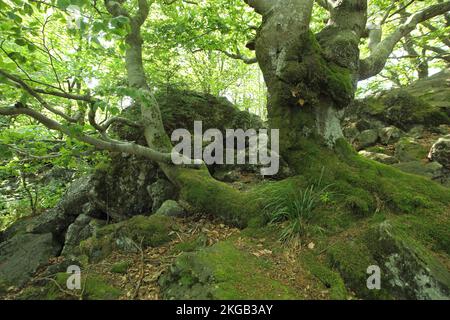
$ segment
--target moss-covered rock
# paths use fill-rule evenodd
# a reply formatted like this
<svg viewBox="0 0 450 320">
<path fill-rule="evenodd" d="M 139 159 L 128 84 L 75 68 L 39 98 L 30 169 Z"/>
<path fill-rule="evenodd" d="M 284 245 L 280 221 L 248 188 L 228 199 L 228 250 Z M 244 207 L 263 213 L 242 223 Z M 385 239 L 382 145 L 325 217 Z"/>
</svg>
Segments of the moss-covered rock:
<svg viewBox="0 0 450 320">
<path fill-rule="evenodd" d="M 408 161 L 410 162 L 406 162 L 395 164 L 392 166 L 404 172 L 427 177 L 431 179 L 435 179 L 441 175 L 442 167 L 439 163 L 435 162 L 412 161 Z"/>
<path fill-rule="evenodd" d="M 175 221 L 170 217 L 154 215 L 149 217 L 141 216 L 136 216 L 128 220 L 116 224 L 112 224 L 99 229 L 95 236 L 81 242 L 80 247 L 81 254 L 87 255 L 91 261 L 98 261 L 109 255 L 112 251 L 117 250 L 128 252 L 136 252 L 140 250 L 141 246 L 144 248 L 150 246 L 155 247 L 164 244 L 172 239 L 171 232 L 176 226 Z"/>
<path fill-rule="evenodd" d="M 395 145 L 395 154 L 396 158 L 403 162 L 422 160 L 426 159 L 428 153 L 428 149 L 423 145 L 417 142 L 415 139 L 406 137 L 399 140 Z"/>
<path fill-rule="evenodd" d="M 128 270 L 131 265 L 131 262 L 129 261 L 122 261 L 114 264 L 111 268 L 111 272 L 114 273 L 122 274 L 126 274 Z"/>
<path fill-rule="evenodd" d="M 269 262 L 251 255 L 239 249 L 230 241 L 223 241 L 210 248 L 193 253 L 181 255 L 167 273 L 162 276 L 159 281 L 164 297 L 170 299 L 292 299 L 299 298 L 298 294 L 291 288 L 267 276 L 269 272 L 273 267 Z"/>
<path fill-rule="evenodd" d="M 344 300 L 348 297 L 348 293 L 343 280 L 338 272 L 335 271 L 328 267 L 326 263 L 320 262 L 314 254 L 306 252 L 300 253 L 300 261 L 306 270 L 307 270 L 321 282 L 330 290 L 330 298 L 334 300 Z"/>
</svg>

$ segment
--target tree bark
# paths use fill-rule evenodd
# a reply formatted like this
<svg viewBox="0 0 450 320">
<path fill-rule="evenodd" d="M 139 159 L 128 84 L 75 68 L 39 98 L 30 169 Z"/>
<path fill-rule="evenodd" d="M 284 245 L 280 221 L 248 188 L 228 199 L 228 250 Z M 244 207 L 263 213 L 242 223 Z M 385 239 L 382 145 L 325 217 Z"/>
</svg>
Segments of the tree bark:
<svg viewBox="0 0 450 320">
<path fill-rule="evenodd" d="M 366 1 L 343 1 L 329 6 L 330 19 L 326 28 L 316 35 L 311 33 L 309 26 L 314 0 L 290 0 L 275 3 L 269 13 L 263 14 L 263 23 L 257 35 L 256 44 L 256 54 L 268 88 L 268 114 L 271 127 L 280 129 L 280 152 L 288 162 L 295 162 L 296 152 L 302 148 L 301 141 L 305 139 L 312 139 L 332 146 L 342 135 L 339 118 L 342 109 L 353 99 L 358 69 L 359 53 L 358 45 L 361 34 L 365 31 L 366 17 Z"/>
</svg>

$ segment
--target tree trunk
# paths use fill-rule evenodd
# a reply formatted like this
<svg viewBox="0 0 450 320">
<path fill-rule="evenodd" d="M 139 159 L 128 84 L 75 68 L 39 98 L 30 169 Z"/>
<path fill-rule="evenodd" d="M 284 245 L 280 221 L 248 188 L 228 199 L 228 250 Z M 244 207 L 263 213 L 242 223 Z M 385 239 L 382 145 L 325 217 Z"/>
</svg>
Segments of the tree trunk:
<svg viewBox="0 0 450 320">
<path fill-rule="evenodd" d="M 330 9 L 331 14 L 328 26 L 318 35 L 311 34 L 309 27 L 313 1 L 303 0 L 291 0 L 278 3 L 263 15 L 263 23 L 256 38 L 256 54 L 268 88 L 268 115 L 271 127 L 280 129 L 280 154 L 291 164 L 296 161 L 297 152 L 302 148 L 302 141 L 308 139 L 331 146 L 343 136 L 340 124 L 341 110 L 350 103 L 354 96 L 358 69 L 359 53 L 358 45 L 360 36 L 364 29 L 366 21 L 366 1 L 346 1 L 334 8 Z"/>
</svg>

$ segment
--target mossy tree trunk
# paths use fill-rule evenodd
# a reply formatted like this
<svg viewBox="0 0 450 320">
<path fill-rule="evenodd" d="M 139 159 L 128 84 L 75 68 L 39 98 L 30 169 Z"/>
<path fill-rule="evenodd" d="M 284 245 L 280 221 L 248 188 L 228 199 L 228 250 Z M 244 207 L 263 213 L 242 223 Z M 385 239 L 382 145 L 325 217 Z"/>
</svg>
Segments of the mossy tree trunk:
<svg viewBox="0 0 450 320">
<path fill-rule="evenodd" d="M 310 20 L 314 1 L 304 0 L 293 0 L 291 1 L 275 1 L 273 7 L 263 13 L 263 23 L 256 38 L 256 54 L 268 88 L 268 115 L 272 128 L 280 128 L 281 154 L 290 162 L 291 153 L 301 148 L 300 142 L 306 137 L 333 147 L 336 140 L 342 137 L 339 115 L 341 110 L 350 103 L 354 96 L 358 74 L 359 51 L 358 44 L 365 29 L 367 8 L 366 1 L 355 0 L 342 2 L 342 4 L 330 9 L 330 19 L 327 27 L 317 34 L 310 32 Z"/>
</svg>

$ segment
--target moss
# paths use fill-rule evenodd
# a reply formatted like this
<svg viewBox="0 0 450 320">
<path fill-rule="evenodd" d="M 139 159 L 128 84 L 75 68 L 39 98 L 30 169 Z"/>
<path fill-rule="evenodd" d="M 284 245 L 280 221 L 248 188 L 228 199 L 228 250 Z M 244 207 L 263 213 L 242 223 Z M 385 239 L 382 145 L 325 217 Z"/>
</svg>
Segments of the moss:
<svg viewBox="0 0 450 320">
<path fill-rule="evenodd" d="M 382 222 L 370 228 L 362 237 L 370 250 L 373 257 L 378 261 L 384 272 L 385 287 L 389 287 L 389 291 L 394 293 L 396 297 L 411 299 L 426 299 L 444 297 L 450 294 L 450 273 L 442 262 L 437 259 L 435 255 L 418 241 L 413 238 L 415 232 L 406 233 L 399 227 L 396 220 Z"/>
<path fill-rule="evenodd" d="M 369 250 L 361 240 L 348 240 L 340 242 L 333 245 L 327 252 L 330 265 L 338 270 L 345 281 L 346 285 L 354 291 L 360 298 L 377 299 L 387 299 L 391 298 L 390 294 L 385 290 L 369 290 L 366 285 L 368 276 L 367 272 L 367 268 L 372 265 L 377 265 L 376 261 L 372 256 Z"/>
<path fill-rule="evenodd" d="M 361 198 L 357 196 L 350 196 L 345 199 L 345 205 L 350 211 L 359 216 L 366 216 L 371 213 L 368 202 Z"/>
<path fill-rule="evenodd" d="M 131 262 L 129 261 L 120 261 L 122 262 L 118 262 L 113 265 L 110 270 L 112 273 L 125 274 L 126 274 L 128 270 L 131 265 Z"/>
<path fill-rule="evenodd" d="M 134 252 L 141 246 L 145 248 L 150 246 L 155 247 L 170 241 L 172 238 L 171 231 L 176 228 L 176 224 L 173 218 L 158 215 L 154 215 L 149 217 L 143 216 L 136 216 L 128 220 L 119 223 L 113 224 L 100 228 L 95 236 L 81 242 L 80 245 L 80 252 L 88 256 L 91 261 L 98 261 L 103 259 L 115 250 L 129 251 Z"/>
<path fill-rule="evenodd" d="M 442 108 L 434 101 L 428 102 L 421 93 L 403 89 L 392 90 L 378 98 L 366 98 L 360 105 L 360 112 L 373 116 L 378 119 L 405 130 L 410 128 L 415 125 L 422 124 L 428 127 L 433 127 L 442 124 L 450 124 L 450 119 L 444 108 Z"/>
<path fill-rule="evenodd" d="M 105 279 L 98 275 L 90 274 L 85 277 L 82 273 L 81 282 L 82 290 L 74 290 L 74 294 L 80 294 L 84 289 L 83 295 L 83 299 L 90 300 L 114 300 L 119 298 L 123 293 L 121 290 L 110 285 L 109 285 Z M 63 297 L 69 298 L 65 295 L 64 295 L 54 283 L 50 283 L 48 286 L 47 299 L 50 300 L 60 299 Z M 66 283 L 70 275 L 66 273 L 58 273 L 55 278 L 57 282 L 62 288 L 66 288 Z"/>
<path fill-rule="evenodd" d="M 400 161 L 404 162 L 417 160 L 421 160 L 425 159 L 429 151 L 429 149 L 425 146 L 420 144 L 412 138 L 404 137 L 397 142 L 395 146 L 395 155 Z"/>
<path fill-rule="evenodd" d="M 188 241 L 181 242 L 176 244 L 174 247 L 175 252 L 192 252 L 198 250 L 196 249 L 204 248 L 207 244 L 207 237 L 205 234 L 201 234 L 193 239 Z"/>
<path fill-rule="evenodd" d="M 36 286 L 27 287 L 17 297 L 18 300 L 67 300 L 80 299 L 78 298 L 83 292 L 83 300 L 116 300 L 124 293 L 119 289 L 108 284 L 104 278 L 98 275 L 90 274 L 86 277 L 82 274 L 81 279 L 81 283 L 82 289 L 71 291 L 67 289 L 67 281 L 70 275 L 66 273 L 57 273 L 54 278 L 58 286 L 53 282 L 49 281 L 43 286 L 38 287 Z M 73 295 L 69 295 L 62 291 L 61 289 L 71 293 Z"/>
<path fill-rule="evenodd" d="M 303 252 L 300 256 L 300 260 L 302 264 L 310 273 L 321 281 L 326 287 L 330 289 L 330 298 L 334 300 L 342 300 L 346 299 L 348 295 L 343 280 L 339 274 L 332 270 L 325 264 L 319 261 L 318 258 L 311 253 Z"/>
<path fill-rule="evenodd" d="M 238 249 L 230 240 L 218 243 L 210 248 L 195 253 L 185 254 L 178 258 L 170 273 L 163 276 L 160 281 L 165 298 L 186 299 L 275 299 L 294 299 L 299 298 L 298 294 L 291 288 L 267 276 L 274 267 L 266 260 L 251 255 Z"/>
<path fill-rule="evenodd" d="M 182 180 L 182 186 L 180 194 L 182 198 L 186 200 L 196 208 L 203 212 L 213 212 L 216 216 L 221 218 L 231 224 L 241 227 L 245 227 L 251 219 L 256 217 L 260 212 L 256 194 L 253 192 L 242 192 L 237 190 L 226 184 L 213 179 L 208 172 L 202 170 L 188 169 L 180 169 L 177 179 Z"/>
</svg>

